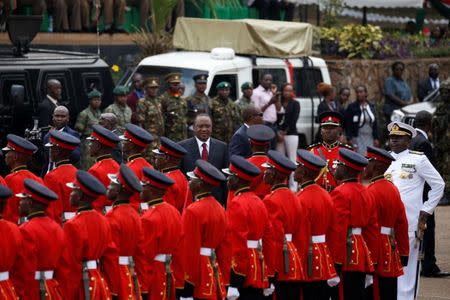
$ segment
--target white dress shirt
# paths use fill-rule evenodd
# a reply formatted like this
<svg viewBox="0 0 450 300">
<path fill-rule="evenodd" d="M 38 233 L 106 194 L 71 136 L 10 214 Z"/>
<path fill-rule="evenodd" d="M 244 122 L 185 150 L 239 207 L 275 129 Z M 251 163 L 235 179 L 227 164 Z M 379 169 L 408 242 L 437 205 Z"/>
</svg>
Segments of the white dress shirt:
<svg viewBox="0 0 450 300">
<path fill-rule="evenodd" d="M 55 99 L 49 95 L 48 94 L 46 95 L 49 100 L 56 106 L 58 106 L 58 101 L 59 100 Z"/>
<path fill-rule="evenodd" d="M 265 88 L 260 85 L 258 87 L 253 90 L 253 93 L 251 97 L 251 101 L 255 104 L 254 105 L 262 110 L 262 107 L 265 105 L 272 99 L 273 95 L 272 91 L 270 89 L 266 90 Z M 265 122 L 274 123 L 277 121 L 277 113 L 276 109 L 275 104 L 271 104 L 273 105 L 268 106 L 264 112 L 263 113 L 263 119 Z"/>
<path fill-rule="evenodd" d="M 206 148 L 209 156 L 210 142 L 210 138 L 207 139 L 209 140 L 203 141 L 202 141 L 196 137 L 195 138 L 197 142 L 200 155 L 200 157 L 202 156 L 203 146 L 202 146 L 205 142 L 206 144 Z"/>
</svg>

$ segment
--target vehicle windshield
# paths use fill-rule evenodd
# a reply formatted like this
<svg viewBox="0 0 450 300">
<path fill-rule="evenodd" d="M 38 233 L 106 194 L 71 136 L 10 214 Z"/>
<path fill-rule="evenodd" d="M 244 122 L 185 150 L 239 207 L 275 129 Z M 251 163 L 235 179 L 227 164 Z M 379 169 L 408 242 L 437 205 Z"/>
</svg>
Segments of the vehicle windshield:
<svg viewBox="0 0 450 300">
<path fill-rule="evenodd" d="M 195 91 L 194 82 L 192 78 L 194 75 L 202 73 L 209 73 L 203 70 L 182 68 L 174 67 L 152 66 L 139 66 L 136 72 L 143 74 L 144 79 L 148 77 L 158 77 L 160 82 L 160 94 L 164 93 L 166 89 L 166 85 L 164 81 L 164 77 L 169 73 L 178 72 L 182 74 L 182 81 L 185 85 L 185 91 L 183 96 L 188 96 L 193 95 Z"/>
</svg>

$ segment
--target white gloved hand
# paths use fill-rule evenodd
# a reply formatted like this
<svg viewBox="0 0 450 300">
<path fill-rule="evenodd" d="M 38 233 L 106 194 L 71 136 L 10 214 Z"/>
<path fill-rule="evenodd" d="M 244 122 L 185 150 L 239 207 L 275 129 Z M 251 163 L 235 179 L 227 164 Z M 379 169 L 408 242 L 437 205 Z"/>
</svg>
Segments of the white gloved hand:
<svg viewBox="0 0 450 300">
<path fill-rule="evenodd" d="M 275 290 L 275 288 L 273 284 L 270 284 L 270 287 L 263 290 L 263 292 L 264 296 L 268 297 L 268 296 L 272 295 Z"/>
<path fill-rule="evenodd" d="M 340 277 L 338 276 L 336 276 L 327 280 L 327 284 L 331 287 L 333 287 L 337 286 L 340 282 Z"/>
<path fill-rule="evenodd" d="M 226 299 L 229 300 L 235 300 L 235 299 L 239 298 L 240 295 L 238 289 L 234 287 L 229 287 L 227 293 Z"/>
<path fill-rule="evenodd" d="M 180 297 L 180 300 L 194 300 L 193 297 Z"/>
<path fill-rule="evenodd" d="M 373 277 L 374 276 L 367 274 L 365 278 L 365 288 L 366 288 L 373 284 Z"/>
</svg>

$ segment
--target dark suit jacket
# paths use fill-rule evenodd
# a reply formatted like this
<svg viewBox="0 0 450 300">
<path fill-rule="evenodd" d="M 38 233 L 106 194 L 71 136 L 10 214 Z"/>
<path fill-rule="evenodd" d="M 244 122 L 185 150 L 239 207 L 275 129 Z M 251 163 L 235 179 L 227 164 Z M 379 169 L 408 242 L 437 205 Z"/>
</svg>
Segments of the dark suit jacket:
<svg viewBox="0 0 450 300">
<path fill-rule="evenodd" d="M 429 77 L 425 79 L 418 82 L 417 89 L 417 96 L 419 101 L 423 101 L 423 99 L 433 90 L 430 79 Z"/>
<path fill-rule="evenodd" d="M 229 164 L 229 160 L 228 153 L 227 144 L 217 139 L 211 138 L 210 143 L 208 157 L 208 162 L 210 163 L 220 170 L 223 168 L 228 168 Z M 195 161 L 201 158 L 201 156 L 196 139 L 194 137 L 187 139 L 178 143 L 186 149 L 188 153 L 186 154 L 181 162 L 180 167 L 181 171 L 186 174 L 186 173 L 195 170 Z M 227 190 L 226 183 L 224 183 L 213 191 L 213 194 L 224 206 L 226 202 Z"/>
<path fill-rule="evenodd" d="M 435 165 L 435 163 L 433 151 L 431 143 L 422 133 L 418 131 L 416 137 L 415 137 L 411 140 L 410 149 L 415 151 L 419 151 L 424 153 L 432 164 Z M 426 182 L 425 184 L 423 194 L 423 201 L 426 201 L 428 198 L 428 193 L 430 189 L 430 187 Z"/>
<path fill-rule="evenodd" d="M 70 157 L 70 161 L 73 165 L 77 165 L 80 160 L 81 155 L 80 151 L 80 147 L 77 147 L 72 153 Z M 43 178 L 47 172 L 48 168 L 49 160 L 49 152 L 48 148 L 44 148 L 44 156 L 45 160 L 41 174 Z M 64 132 L 80 139 L 80 134 L 76 131 L 67 126 L 63 128 L 63 132 Z M 49 142 L 50 133 L 48 133 L 44 136 L 43 141 L 43 145 L 44 145 Z M 87 153 L 83 153 L 84 155 L 88 155 Z"/>
<path fill-rule="evenodd" d="M 51 125 L 52 125 L 52 119 L 54 110 L 56 106 L 47 96 L 39 103 L 37 111 L 37 117 L 39 121 L 38 127 L 45 127 Z"/>
<path fill-rule="evenodd" d="M 247 129 L 249 129 L 244 125 L 242 125 L 233 135 L 230 142 L 229 147 L 229 154 L 230 158 L 233 155 L 238 155 L 242 156 L 246 158 L 250 157 L 252 155 L 250 143 L 248 139 L 247 133 Z"/>
</svg>

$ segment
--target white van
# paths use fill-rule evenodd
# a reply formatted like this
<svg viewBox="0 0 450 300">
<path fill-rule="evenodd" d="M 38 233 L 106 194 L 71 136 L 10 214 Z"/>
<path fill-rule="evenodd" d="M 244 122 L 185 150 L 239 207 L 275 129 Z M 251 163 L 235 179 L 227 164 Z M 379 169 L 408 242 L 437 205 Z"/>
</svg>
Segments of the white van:
<svg viewBox="0 0 450 300">
<path fill-rule="evenodd" d="M 193 94 L 195 90 L 192 76 L 203 72 L 209 74 L 206 93 L 211 97 L 216 95 L 216 85 L 222 81 L 228 81 L 231 85 L 230 97 L 236 101 L 242 94 L 240 87 L 244 82 L 251 82 L 256 87 L 261 76 L 266 73 L 272 74 L 274 83 L 279 87 L 286 82 L 292 83 L 295 89 L 296 99 L 300 104 L 301 109 L 297 124 L 300 140 L 300 146 L 304 147 L 312 143 L 318 127 L 316 120 L 317 107 L 320 101 L 316 92 L 316 87 L 319 82 L 331 83 L 327 65 L 323 59 L 309 56 L 304 56 L 284 58 L 266 57 L 254 55 L 236 55 L 234 49 L 223 47 L 218 47 L 208 51 L 179 51 L 147 57 L 140 62 L 134 71 L 140 73 L 145 77 L 156 76 L 162 82 L 165 75 L 172 72 L 181 72 L 182 80 L 186 87 L 184 97 Z M 286 23 L 273 21 L 263 21 L 271 23 Z M 132 73 L 127 83 L 131 84 Z M 218 21 L 231 23 L 235 21 Z M 219 20 L 208 20 L 213 23 Z M 190 39 L 196 39 L 190 35 Z M 166 88 L 162 84 L 162 89 Z"/>
</svg>

